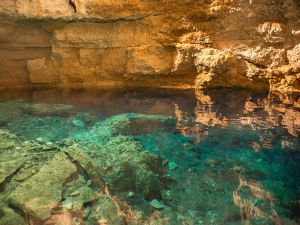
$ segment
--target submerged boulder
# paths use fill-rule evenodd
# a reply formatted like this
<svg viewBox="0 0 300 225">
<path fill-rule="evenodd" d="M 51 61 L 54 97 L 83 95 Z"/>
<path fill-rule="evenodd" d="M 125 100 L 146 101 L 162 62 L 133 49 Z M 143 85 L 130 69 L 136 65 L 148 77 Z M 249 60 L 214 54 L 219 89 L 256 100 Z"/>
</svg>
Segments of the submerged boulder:
<svg viewBox="0 0 300 225">
<path fill-rule="evenodd" d="M 120 208 L 117 201 L 113 202 L 114 199 L 108 196 L 102 196 L 96 203 L 92 208 L 92 212 L 88 219 L 88 223 L 86 224 L 108 224 L 119 225 L 123 225 L 127 224 L 125 215 Z"/>
<path fill-rule="evenodd" d="M 158 115 L 151 115 L 132 113 L 125 113 L 113 116 L 112 116 L 103 121 L 96 123 L 93 127 L 90 132 L 91 136 L 91 141 L 100 143 L 104 143 L 108 141 L 112 137 L 119 135 L 136 135 L 150 132 L 154 130 L 161 130 L 165 131 L 165 130 L 169 131 L 175 128 L 176 124 L 176 120 L 170 116 Z"/>
<path fill-rule="evenodd" d="M 12 209 L 6 206 L 1 206 L 0 204 L 0 225 L 24 225 L 26 224 L 23 218 L 17 213 Z"/>
<path fill-rule="evenodd" d="M 12 192 L 9 198 L 10 203 L 16 207 L 29 214 L 41 220 L 45 220 L 51 216 L 51 212 L 54 207 L 58 205 L 61 200 L 63 183 L 75 172 L 76 172 L 76 168 L 74 164 L 70 162 L 65 153 L 61 152 L 57 153 L 51 161 L 43 166 L 39 172 L 28 179 L 16 188 L 16 190 Z"/>
<path fill-rule="evenodd" d="M 15 172 L 22 166 L 23 162 L 22 160 L 14 160 L 10 161 L 6 161 L 2 162 L 0 160 L 0 184 L 5 181 L 7 177 L 8 177 Z"/>
<path fill-rule="evenodd" d="M 80 148 L 75 145 L 74 145 L 65 149 L 66 154 L 84 170 L 84 173 L 86 173 L 91 181 L 92 185 L 95 187 L 99 188 L 103 188 L 104 184 L 103 181 L 103 177 L 102 173 L 101 168 L 96 161 L 87 154 L 84 150 Z"/>
<path fill-rule="evenodd" d="M 95 155 L 100 161 L 104 175 L 104 179 L 108 185 L 109 189 L 114 192 L 119 192 L 131 190 L 147 198 L 159 197 L 162 186 L 161 178 L 164 172 L 163 164 L 163 160 L 158 156 L 153 155 L 148 152 L 144 151 L 140 144 L 127 137 L 121 136 L 113 138 L 99 151 Z"/>
<path fill-rule="evenodd" d="M 71 114 L 71 110 L 74 108 L 70 105 L 60 104 L 45 104 L 41 103 L 31 104 L 27 103 L 29 104 L 21 104 L 20 107 L 25 113 L 38 116 L 67 116 Z"/>
</svg>

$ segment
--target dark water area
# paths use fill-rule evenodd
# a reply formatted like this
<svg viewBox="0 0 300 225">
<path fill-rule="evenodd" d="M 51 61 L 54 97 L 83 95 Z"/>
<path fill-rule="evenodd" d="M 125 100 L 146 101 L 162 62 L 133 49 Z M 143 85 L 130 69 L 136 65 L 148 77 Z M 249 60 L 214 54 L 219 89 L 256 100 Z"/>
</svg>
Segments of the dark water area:
<svg viewBox="0 0 300 225">
<path fill-rule="evenodd" d="M 1 206 L 11 209 L 25 220 L 27 224 L 55 224 L 63 213 L 50 209 L 51 217 L 39 212 L 39 208 L 27 205 L 14 193 L 26 190 L 22 182 L 33 184 L 38 176 L 42 176 L 44 167 L 50 168 L 49 163 L 55 154 L 59 154 L 61 150 L 46 150 L 41 154 L 36 152 L 19 155 L 22 147 L 27 149 L 27 144 L 43 146 L 59 146 L 62 150 L 74 144 L 79 147 L 99 165 L 105 164 L 101 171 L 109 193 L 122 202 L 126 203 L 130 209 L 140 215 L 138 222 L 125 216 L 124 221 L 116 219 L 117 215 L 110 206 L 103 206 L 101 198 L 81 199 L 81 205 L 75 209 L 75 199 L 67 194 L 69 189 L 82 190 L 75 185 L 81 176 L 75 181 L 63 181 L 62 196 L 58 198 L 56 203 L 63 212 L 70 212 L 71 223 L 66 218 L 64 224 L 300 224 L 300 95 L 256 92 L 246 90 L 216 89 L 200 91 L 190 90 L 146 89 L 124 90 L 70 89 L 12 90 L 0 90 L 0 129 L 3 135 L 0 141 L 0 191 L 0 225 L 7 215 Z M 13 155 L 17 158 L 26 158 L 21 166 L 9 173 L 3 171 L 13 167 L 3 162 L 14 160 Z M 99 190 L 93 186 L 93 178 L 85 174 L 83 184 L 94 191 Z M 22 179 L 14 178 L 22 175 L 28 166 L 36 171 Z M 17 136 L 9 140 L 7 133 Z M 99 210 L 111 212 L 99 215 Z M 39 166 L 33 160 L 40 160 Z M 151 157 L 156 158 L 152 163 Z M 140 149 L 135 151 L 129 148 Z"/>
</svg>

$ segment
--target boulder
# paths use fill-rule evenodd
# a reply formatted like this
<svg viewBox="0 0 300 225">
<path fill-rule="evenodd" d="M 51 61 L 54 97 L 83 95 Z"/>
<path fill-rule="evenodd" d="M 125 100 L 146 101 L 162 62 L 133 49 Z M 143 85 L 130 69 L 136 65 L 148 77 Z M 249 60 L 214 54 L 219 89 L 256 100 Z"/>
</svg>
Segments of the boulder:
<svg viewBox="0 0 300 225">
<path fill-rule="evenodd" d="M 162 186 L 161 178 L 164 172 L 163 163 L 161 158 L 143 150 L 140 144 L 124 136 L 119 136 L 114 138 L 113 138 L 104 146 L 102 150 L 97 153 L 97 157 L 101 160 L 101 166 L 103 167 L 104 175 L 104 179 L 108 186 L 110 191 L 116 192 L 133 191 L 147 198 L 160 197 Z"/>
<path fill-rule="evenodd" d="M 23 218 L 17 213 L 12 209 L 6 206 L 1 206 L 0 204 L 0 225 L 26 225 L 26 224 Z"/>
<path fill-rule="evenodd" d="M 74 145 L 65 149 L 66 154 L 75 162 L 80 165 L 80 166 L 88 176 L 88 177 L 91 181 L 93 186 L 102 189 L 104 185 L 103 181 L 103 177 L 101 169 L 97 162 L 92 158 L 82 149 L 75 145 Z"/>
<path fill-rule="evenodd" d="M 27 103 L 29 104 L 24 104 L 20 105 L 20 106 L 24 113 L 27 113 L 32 115 L 41 116 L 66 116 L 71 114 L 71 110 L 74 108 L 70 105 L 58 104 L 47 104 L 39 103 L 33 104 Z"/>
<path fill-rule="evenodd" d="M 23 164 L 23 161 L 21 160 L 13 160 L 11 161 L 6 161 L 0 162 L 0 185 L 5 181 L 7 177 L 8 177 L 18 170 Z"/>
<path fill-rule="evenodd" d="M 29 214 L 41 220 L 44 220 L 50 217 L 52 209 L 60 204 L 61 199 L 62 195 L 62 187 L 64 183 L 72 174 L 76 172 L 76 168 L 74 164 L 72 164 L 64 153 L 60 152 L 55 155 L 48 163 L 43 166 L 39 172 L 31 177 L 21 184 L 13 191 L 9 197 L 9 200 L 11 204 L 25 212 L 27 214 Z"/>
<path fill-rule="evenodd" d="M 154 130 L 160 130 L 164 131 L 165 130 L 169 131 L 176 128 L 176 123 L 175 119 L 169 116 L 159 115 L 151 115 L 132 113 L 126 113 L 112 116 L 103 121 L 96 123 L 90 131 L 91 135 L 91 141 L 101 143 L 105 143 L 111 139 L 109 138 L 119 135 L 136 135 L 151 132 Z"/>
</svg>

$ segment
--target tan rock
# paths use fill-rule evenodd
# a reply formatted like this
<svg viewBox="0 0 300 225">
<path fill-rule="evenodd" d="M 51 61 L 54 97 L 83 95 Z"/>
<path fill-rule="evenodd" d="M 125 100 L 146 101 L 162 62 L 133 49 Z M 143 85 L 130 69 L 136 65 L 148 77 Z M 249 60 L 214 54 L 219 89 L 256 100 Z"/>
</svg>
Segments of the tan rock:
<svg viewBox="0 0 300 225">
<path fill-rule="evenodd" d="M 287 57 L 289 61 L 289 63 L 293 66 L 300 66 L 300 44 L 297 45 L 292 49 L 288 51 L 287 52 Z"/>
<path fill-rule="evenodd" d="M 27 68 L 29 73 L 30 81 L 33 83 L 43 84 L 44 83 L 54 83 L 58 82 L 58 79 L 55 71 L 53 71 L 51 63 L 51 61 L 47 60 L 44 58 L 40 59 L 28 60 L 27 63 Z"/>
<path fill-rule="evenodd" d="M 191 1 L 148 1 L 136 0 L 132 1 L 64 0 L 8 0 L 0 2 L 0 86 L 26 86 L 44 84 L 55 86 L 123 86 L 156 87 L 227 87 L 260 88 L 283 91 L 299 91 L 297 80 L 297 71 L 289 72 L 278 67 L 289 66 L 293 69 L 298 66 L 298 50 L 300 25 L 298 18 L 300 7 L 296 0 L 277 0 L 272 2 L 266 1 L 222 1 L 218 0 L 206 1 L 199 0 Z"/>
<path fill-rule="evenodd" d="M 246 64 L 244 60 L 238 58 L 230 53 L 212 48 L 205 48 L 199 53 L 195 54 L 196 57 L 195 62 L 198 71 L 198 75 L 196 79 L 195 84 L 196 88 L 211 87 L 235 87 L 239 86 L 250 87 L 255 85 L 251 81 L 247 79 L 246 72 Z"/>
<path fill-rule="evenodd" d="M 152 75 L 161 74 L 166 75 L 170 74 L 171 67 L 172 63 L 172 49 L 167 47 L 159 46 L 143 46 L 145 47 L 133 48 L 128 49 L 128 59 L 126 69 L 127 74 L 136 75 Z"/>
<path fill-rule="evenodd" d="M 285 64 L 286 64 L 286 54 L 285 50 L 281 49 L 276 49 L 272 47 L 266 48 L 264 48 L 260 46 L 259 46 L 254 49 L 248 49 L 239 53 L 244 59 L 258 66 L 265 67 L 265 68 L 270 67 L 270 68 L 275 67 L 281 66 Z"/>
</svg>

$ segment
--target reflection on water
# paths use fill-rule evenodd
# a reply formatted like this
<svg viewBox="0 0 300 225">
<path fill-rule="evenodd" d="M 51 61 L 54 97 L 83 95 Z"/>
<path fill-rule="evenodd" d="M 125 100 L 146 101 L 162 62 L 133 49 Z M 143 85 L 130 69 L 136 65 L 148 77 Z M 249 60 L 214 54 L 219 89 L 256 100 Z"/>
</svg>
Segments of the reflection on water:
<svg viewBox="0 0 300 225">
<path fill-rule="evenodd" d="M 0 90 L 0 224 L 65 224 L 227 224 L 300 224 L 300 96 L 251 92 L 239 90 L 223 89 L 205 91 L 145 90 L 91 90 Z"/>
</svg>

